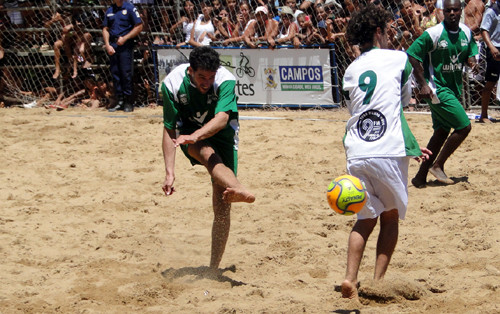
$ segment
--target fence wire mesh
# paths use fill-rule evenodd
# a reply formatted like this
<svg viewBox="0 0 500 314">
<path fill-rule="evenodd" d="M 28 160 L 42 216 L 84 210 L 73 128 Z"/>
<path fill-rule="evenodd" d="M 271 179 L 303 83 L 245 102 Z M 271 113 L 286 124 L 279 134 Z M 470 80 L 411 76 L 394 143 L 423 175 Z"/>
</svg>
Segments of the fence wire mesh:
<svg viewBox="0 0 500 314">
<path fill-rule="evenodd" d="M 3 105 L 18 105 L 28 107 L 53 105 L 63 107 L 70 105 L 93 107 L 108 107 L 112 99 L 113 90 L 107 55 L 103 47 L 102 24 L 106 10 L 114 1 L 93 0 L 0 0 L 0 95 Z M 208 38 L 208 44 L 215 46 L 247 46 L 243 34 L 250 21 L 255 19 L 257 8 L 265 5 L 269 22 L 256 25 L 255 33 L 263 35 L 265 25 L 276 23 L 279 35 L 275 37 L 279 45 L 289 45 L 298 49 L 311 46 L 319 49 L 329 43 L 334 43 L 338 79 L 340 83 L 345 69 L 356 56 L 356 49 L 346 42 L 344 35 L 350 14 L 366 3 L 362 0 L 278 0 L 274 1 L 262 0 L 130 0 L 137 8 L 143 21 L 144 29 L 136 39 L 134 54 L 134 93 L 136 106 L 145 106 L 156 103 L 155 79 L 153 57 L 157 45 L 168 45 L 172 48 L 190 44 L 191 27 L 199 21 L 203 24 L 211 24 L 213 28 L 201 34 L 194 32 L 195 39 L 198 43 Z M 393 12 L 394 18 L 388 28 L 391 39 L 391 48 L 403 50 L 428 26 L 435 22 L 435 9 L 430 5 L 436 1 L 383 1 L 373 1 Z M 481 89 L 484 85 L 482 76 L 465 75 L 464 101 L 468 107 L 479 106 Z M 278 16 L 285 18 L 290 11 L 285 6 L 291 9 L 293 16 L 291 26 L 283 18 L 276 22 Z M 261 38 L 249 43 L 266 47 L 271 44 Z M 297 35 L 287 39 L 291 27 Z M 482 48 L 479 59 L 483 60 L 485 52 Z M 475 36 L 481 46 L 480 36 Z"/>
</svg>

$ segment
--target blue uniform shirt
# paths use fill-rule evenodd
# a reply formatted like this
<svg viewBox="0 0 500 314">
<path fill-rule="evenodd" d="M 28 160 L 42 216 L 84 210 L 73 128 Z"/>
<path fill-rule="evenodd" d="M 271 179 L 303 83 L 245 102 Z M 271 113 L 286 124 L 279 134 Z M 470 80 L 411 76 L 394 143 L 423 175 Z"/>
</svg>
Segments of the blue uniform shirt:
<svg viewBox="0 0 500 314">
<path fill-rule="evenodd" d="M 480 26 L 482 30 L 486 30 L 489 33 L 492 44 L 496 47 L 500 47 L 500 15 L 498 15 L 496 11 L 491 8 L 488 8 L 484 14 L 483 17 L 482 22 Z"/>
<path fill-rule="evenodd" d="M 103 24 L 104 27 L 108 27 L 111 38 L 117 38 L 123 36 L 127 34 L 133 29 L 135 25 L 142 23 L 142 21 L 138 12 L 134 5 L 128 2 L 124 2 L 121 7 L 116 6 L 116 4 L 112 4 L 110 8 L 107 9 Z"/>
</svg>

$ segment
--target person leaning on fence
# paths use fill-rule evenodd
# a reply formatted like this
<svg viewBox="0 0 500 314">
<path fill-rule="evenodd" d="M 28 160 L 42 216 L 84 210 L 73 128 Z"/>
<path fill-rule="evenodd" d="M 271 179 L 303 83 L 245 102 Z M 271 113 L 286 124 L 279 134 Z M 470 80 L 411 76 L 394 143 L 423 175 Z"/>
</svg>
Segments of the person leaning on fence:
<svg viewBox="0 0 500 314">
<path fill-rule="evenodd" d="M 203 165 L 207 170 L 212 182 L 212 204 L 214 215 L 212 230 L 212 244 L 210 264 L 210 268 L 216 275 L 223 255 L 229 234 L 231 202 L 244 202 L 251 203 L 255 201 L 255 196 L 242 185 L 237 178 L 237 156 L 239 124 L 238 120 L 237 99 L 235 92 L 236 81 L 234 75 L 220 65 L 219 55 L 212 47 L 202 46 L 193 49 L 189 57 L 189 64 L 180 65 L 170 72 L 162 83 L 161 88 L 163 100 L 163 133 L 162 148 L 164 157 L 165 177 L 162 188 L 166 196 L 170 197 L 174 192 L 176 147 L 180 147 L 185 156 L 189 159 L 192 165 Z M 187 191 L 188 196 L 193 192 Z"/>
<path fill-rule="evenodd" d="M 114 96 L 117 103 L 114 107 L 109 109 L 111 112 L 119 110 L 123 110 L 130 113 L 134 110 L 133 99 L 133 61 L 134 38 L 142 31 L 143 25 L 137 10 L 132 4 L 123 0 L 114 0 L 114 3 L 107 9 L 103 24 L 103 38 L 106 51 L 110 59 L 110 68 L 113 79 L 114 91 Z"/>
<path fill-rule="evenodd" d="M 326 42 L 324 37 L 321 34 L 317 28 L 313 25 L 311 20 L 309 16 L 304 13 L 298 14 L 297 20 L 300 29 L 297 36 L 300 40 L 302 44 L 308 45 L 317 44 L 323 44 Z"/>
<path fill-rule="evenodd" d="M 236 28 L 233 32 L 231 37 L 224 40 L 222 44 L 226 46 L 232 43 L 240 43 L 244 41 L 244 33 L 252 21 L 251 15 L 252 13 L 250 4 L 246 0 L 242 0 L 239 5 L 239 12 L 237 18 L 237 23 Z"/>
<path fill-rule="evenodd" d="M 491 121 L 488 116 L 488 109 L 493 89 L 498 82 L 500 73 L 500 24 L 498 18 L 500 14 L 500 7 L 498 2 L 494 2 L 486 11 L 484 15 L 480 26 L 483 39 L 486 46 L 486 62 L 485 85 L 481 97 L 481 114 L 479 120 L 482 123 L 490 123 Z"/>
<path fill-rule="evenodd" d="M 298 30 L 297 26 L 294 21 L 293 11 L 287 6 L 281 7 L 280 16 L 281 21 L 278 27 L 278 35 L 274 41 L 276 45 L 292 44 L 297 49 L 300 45 L 300 39 L 296 36 Z M 275 46 L 270 43 L 271 48 Z"/>
<path fill-rule="evenodd" d="M 268 15 L 268 9 L 263 6 L 258 6 L 255 12 L 255 20 L 249 24 L 247 29 L 244 34 L 243 38 L 246 45 L 251 48 L 256 48 L 260 46 L 264 43 L 268 43 L 273 42 L 278 32 L 278 26 L 279 22 L 273 19 L 270 19 Z"/>
<path fill-rule="evenodd" d="M 75 12 L 70 17 L 71 23 L 63 26 L 62 37 L 54 43 L 54 55 L 55 71 L 53 75 L 53 79 L 57 79 L 61 72 L 61 49 L 65 50 L 65 54 L 72 67 L 72 78 L 76 78 L 78 74 L 78 63 L 83 63 L 83 68 L 89 68 L 91 64 L 91 59 L 90 44 L 92 37 L 90 33 L 85 31 L 84 28 L 83 21 L 79 13 Z M 64 17 L 59 15 L 59 18 L 62 20 L 62 24 L 64 24 Z"/>
<path fill-rule="evenodd" d="M 213 40 L 215 40 L 215 27 L 212 21 L 213 8 L 210 0 L 203 0 L 201 3 L 201 9 L 203 14 L 200 14 L 196 20 L 191 32 L 190 38 L 188 43 L 193 47 L 204 46 L 210 45 Z"/>
<path fill-rule="evenodd" d="M 369 3 L 365 8 L 353 15 L 348 25 L 346 35 L 350 43 L 359 45 L 362 54 L 350 64 L 344 75 L 342 88 L 351 117 L 347 122 L 345 135 L 343 140 L 346 153 L 348 173 L 357 177 L 364 181 L 368 195 L 367 202 L 358 215 L 348 239 L 346 275 L 341 285 L 342 298 L 357 298 L 358 273 L 368 239 L 380 219 L 380 229 L 376 249 L 374 280 L 383 280 L 398 240 L 399 220 L 405 218 L 408 202 L 408 168 L 410 158 L 426 160 L 431 152 L 424 148 L 420 148 L 408 125 L 401 108 L 407 105 L 411 96 L 411 74 L 412 68 L 405 53 L 401 51 L 388 50 L 387 29 L 391 14 L 378 6 Z M 378 123 L 386 126 L 375 130 L 365 126 Z"/>
<path fill-rule="evenodd" d="M 185 0 L 183 3 L 183 12 L 180 19 L 170 28 L 170 32 L 172 35 L 176 33 L 177 29 L 182 26 L 183 41 L 179 41 L 176 47 L 180 47 L 188 44 L 191 34 L 191 30 L 193 27 L 196 19 L 194 3 L 190 0 Z"/>
<path fill-rule="evenodd" d="M 414 69 L 414 76 L 419 87 L 421 98 L 425 99 L 430 107 L 434 132 L 428 143 L 427 148 L 433 152 L 433 156 L 428 160 L 422 163 L 416 175 L 411 181 L 415 187 L 422 187 L 426 185 L 428 172 L 434 175 L 438 181 L 448 185 L 455 182 L 444 173 L 444 164 L 465 139 L 471 130 L 471 124 L 463 106 L 460 102 L 462 90 L 462 78 L 463 66 L 468 65 L 476 74 L 478 66 L 475 57 L 479 51 L 470 29 L 459 21 L 462 12 L 460 0 L 444 0 L 443 7 L 444 19 L 442 23 L 428 29 L 411 45 L 407 52 Z M 451 129 L 455 130 L 449 135 Z M 426 67 L 425 72 L 422 66 Z"/>
</svg>

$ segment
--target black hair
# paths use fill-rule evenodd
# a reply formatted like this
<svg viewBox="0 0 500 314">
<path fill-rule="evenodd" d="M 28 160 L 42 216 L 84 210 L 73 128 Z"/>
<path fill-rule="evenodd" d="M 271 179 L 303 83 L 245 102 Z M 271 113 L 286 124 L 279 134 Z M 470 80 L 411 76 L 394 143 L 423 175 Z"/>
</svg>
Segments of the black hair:
<svg viewBox="0 0 500 314">
<path fill-rule="evenodd" d="M 214 49 L 208 46 L 201 46 L 193 49 L 189 57 L 189 61 L 191 68 L 195 71 L 201 69 L 209 71 L 216 72 L 220 66 L 220 62 L 219 55 Z"/>
<path fill-rule="evenodd" d="M 385 30 L 389 21 L 391 20 L 392 15 L 384 9 L 370 3 L 358 11 L 353 13 L 346 30 L 346 38 L 350 44 L 362 46 L 366 44 L 373 43 L 373 37 L 377 29 Z"/>
</svg>

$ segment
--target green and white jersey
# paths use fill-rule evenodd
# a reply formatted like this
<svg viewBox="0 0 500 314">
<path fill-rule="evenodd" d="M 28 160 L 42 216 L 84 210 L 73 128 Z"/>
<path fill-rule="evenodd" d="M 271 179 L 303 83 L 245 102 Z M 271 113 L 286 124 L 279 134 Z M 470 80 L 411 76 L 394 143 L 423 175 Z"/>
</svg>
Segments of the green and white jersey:
<svg viewBox="0 0 500 314">
<path fill-rule="evenodd" d="M 212 119 L 219 112 L 229 112 L 229 120 L 227 126 L 212 137 L 211 139 L 220 141 L 224 143 L 233 143 L 235 150 L 238 146 L 238 137 L 239 127 L 237 107 L 237 97 L 234 91 L 236 82 L 234 75 L 225 68 L 221 66 L 217 71 L 214 83 L 210 91 L 203 95 L 192 83 L 187 71 L 189 64 L 181 64 L 171 71 L 163 81 L 161 86 L 163 101 L 163 110 L 164 126 L 168 129 L 174 129 L 178 131 L 178 134 L 190 134 L 203 126 Z"/>
<path fill-rule="evenodd" d="M 398 51 L 375 48 L 362 54 L 350 64 L 345 73 L 343 80 L 343 91 L 351 117 L 347 123 L 344 144 L 347 160 L 362 158 L 420 156 L 421 152 L 417 142 L 410 130 L 403 114 L 403 104 L 407 105 L 411 97 L 411 82 L 409 78 L 412 71 L 412 67 L 408 60 L 408 56 L 403 51 Z"/>
<path fill-rule="evenodd" d="M 458 31 L 454 32 L 447 30 L 443 22 L 428 29 L 420 36 L 415 41 L 407 51 L 408 54 L 423 63 L 424 75 L 429 84 L 430 88 L 435 92 L 439 93 L 445 89 L 451 90 L 457 98 L 461 98 L 462 86 L 462 74 L 463 68 L 467 63 L 467 59 L 478 54 L 478 48 L 471 31 L 465 24 L 460 23 Z"/>
</svg>

